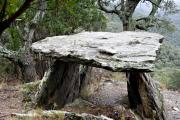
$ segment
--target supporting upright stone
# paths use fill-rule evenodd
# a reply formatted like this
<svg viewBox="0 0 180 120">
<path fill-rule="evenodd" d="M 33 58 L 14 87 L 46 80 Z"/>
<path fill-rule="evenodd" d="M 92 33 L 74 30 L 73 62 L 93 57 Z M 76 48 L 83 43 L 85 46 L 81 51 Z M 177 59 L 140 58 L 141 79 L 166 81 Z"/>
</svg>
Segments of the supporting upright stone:
<svg viewBox="0 0 180 120">
<path fill-rule="evenodd" d="M 47 109 L 50 107 L 60 108 L 64 106 L 67 103 L 71 102 L 76 98 L 78 97 L 80 90 L 80 86 L 79 69 L 79 65 L 75 63 L 68 62 L 64 62 L 59 60 L 56 60 L 50 69 L 46 72 L 44 77 L 42 81 L 38 91 L 36 94 L 36 105 L 45 107 Z"/>
<path fill-rule="evenodd" d="M 130 107 L 137 110 L 137 112 L 143 113 L 140 115 L 144 118 L 142 119 L 149 118 L 153 118 L 156 120 L 164 120 L 166 119 L 165 114 L 163 102 L 163 98 L 160 92 L 154 83 L 149 73 L 139 72 L 129 72 L 128 75 L 128 85 L 127 83 L 128 89 L 128 94 L 130 105 Z"/>
</svg>

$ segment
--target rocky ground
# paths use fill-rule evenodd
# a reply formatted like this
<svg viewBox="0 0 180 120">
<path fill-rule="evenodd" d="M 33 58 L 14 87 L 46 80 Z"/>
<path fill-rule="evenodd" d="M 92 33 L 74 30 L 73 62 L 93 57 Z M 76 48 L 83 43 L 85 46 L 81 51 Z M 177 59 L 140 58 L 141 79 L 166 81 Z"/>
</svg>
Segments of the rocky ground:
<svg viewBox="0 0 180 120">
<path fill-rule="evenodd" d="M 176 91 L 173 91 L 163 90 L 162 93 L 164 97 L 166 109 L 167 109 L 167 114 L 168 120 L 180 120 L 180 92 Z"/>
<path fill-rule="evenodd" d="M 127 91 L 126 86 L 126 82 L 111 80 L 106 80 L 101 82 L 100 87 L 94 94 L 90 99 L 91 102 L 96 105 L 109 105 L 113 106 L 122 105 L 126 107 L 128 106 Z M 11 113 L 16 112 L 23 112 L 22 94 L 16 84 L 7 84 L 5 85 L 1 85 L 0 90 L 0 120 L 5 120 L 10 118 Z M 180 120 L 180 92 L 175 91 L 163 90 L 162 91 L 165 99 L 165 103 L 168 115 L 167 120 Z"/>
<path fill-rule="evenodd" d="M 102 81 L 100 89 L 93 95 L 91 100 L 96 104 L 100 104 L 115 105 L 123 104 L 124 105 L 128 105 L 127 90 L 126 86 L 126 82 L 111 80 L 107 80 L 103 82 Z M 176 91 L 165 90 L 161 90 L 162 95 L 163 93 L 165 106 L 167 113 L 167 120 L 180 120 L 180 92 Z"/>
<path fill-rule="evenodd" d="M 90 100 L 93 104 L 97 105 L 101 105 L 101 104 L 105 105 L 109 105 L 113 106 L 120 105 L 120 104 L 124 106 L 128 105 L 128 100 L 127 93 L 126 82 L 124 82 L 113 80 L 115 81 L 111 80 L 105 80 L 101 82 L 100 85 L 99 89 L 91 96 Z"/>
</svg>

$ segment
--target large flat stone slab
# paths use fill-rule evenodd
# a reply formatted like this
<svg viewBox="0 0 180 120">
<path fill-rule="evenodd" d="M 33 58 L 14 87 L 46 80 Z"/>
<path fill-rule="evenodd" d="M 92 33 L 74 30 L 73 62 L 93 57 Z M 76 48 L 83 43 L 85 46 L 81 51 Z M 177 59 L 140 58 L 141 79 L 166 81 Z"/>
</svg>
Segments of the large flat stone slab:
<svg viewBox="0 0 180 120">
<path fill-rule="evenodd" d="M 49 57 L 53 59 L 59 59 L 65 61 L 71 61 L 86 65 L 98 67 L 107 69 L 113 71 L 134 71 L 132 70 L 141 71 L 152 71 L 154 67 L 154 63 L 157 57 L 157 53 L 164 38 L 163 36 L 155 33 L 143 32 L 123 32 L 119 33 L 101 32 L 82 32 L 82 33 L 71 35 L 60 36 L 48 37 L 45 39 L 32 44 L 32 50 L 36 55 L 40 55 L 44 57 Z"/>
</svg>

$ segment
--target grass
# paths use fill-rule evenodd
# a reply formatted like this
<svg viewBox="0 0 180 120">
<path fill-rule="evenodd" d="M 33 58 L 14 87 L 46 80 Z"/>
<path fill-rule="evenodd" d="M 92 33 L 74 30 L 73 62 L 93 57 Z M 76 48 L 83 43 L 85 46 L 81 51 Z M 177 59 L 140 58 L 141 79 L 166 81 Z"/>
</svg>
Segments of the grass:
<svg viewBox="0 0 180 120">
<path fill-rule="evenodd" d="M 35 103 L 33 103 L 35 99 L 35 95 L 39 85 L 41 81 L 36 81 L 34 82 L 28 83 L 21 85 L 20 86 L 21 89 L 20 89 L 23 95 L 24 109 L 26 111 L 30 110 L 34 104 Z"/>
<path fill-rule="evenodd" d="M 5 83 L 6 79 L 4 76 L 0 75 L 0 89 L 2 89 L 6 87 L 7 85 L 7 84 L 6 81 Z"/>
<path fill-rule="evenodd" d="M 3 81 L 0 81 L 0 89 L 2 89 L 6 87 L 7 85 L 7 83 Z"/>
<path fill-rule="evenodd" d="M 152 74 L 153 78 L 156 80 L 160 82 L 160 87 L 162 88 L 175 90 L 180 89 L 180 68 L 176 68 L 172 67 L 173 68 L 168 67 L 166 68 L 156 69 Z M 125 73 L 115 72 L 110 72 L 110 79 L 115 80 L 126 81 L 127 79 L 125 75 Z"/>
</svg>

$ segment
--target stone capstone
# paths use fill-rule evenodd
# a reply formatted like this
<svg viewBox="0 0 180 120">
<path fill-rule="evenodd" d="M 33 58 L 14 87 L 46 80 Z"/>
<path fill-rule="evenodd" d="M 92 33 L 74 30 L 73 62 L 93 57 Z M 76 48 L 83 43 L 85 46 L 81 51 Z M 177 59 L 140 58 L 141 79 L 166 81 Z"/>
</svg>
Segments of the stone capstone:
<svg viewBox="0 0 180 120">
<path fill-rule="evenodd" d="M 69 62 L 75 62 L 80 64 L 92 66 L 102 68 L 113 71 L 119 71 L 117 72 L 124 71 L 153 71 L 154 65 L 155 60 L 156 60 L 158 51 L 162 42 L 164 38 L 163 36 L 156 33 L 142 32 L 131 32 L 127 31 L 127 32 L 114 33 L 106 32 L 84 32 L 77 34 L 60 36 L 48 37 L 43 40 L 33 43 L 31 48 L 37 58 L 39 56 L 47 57 L 52 59 L 56 59 Z"/>
</svg>

